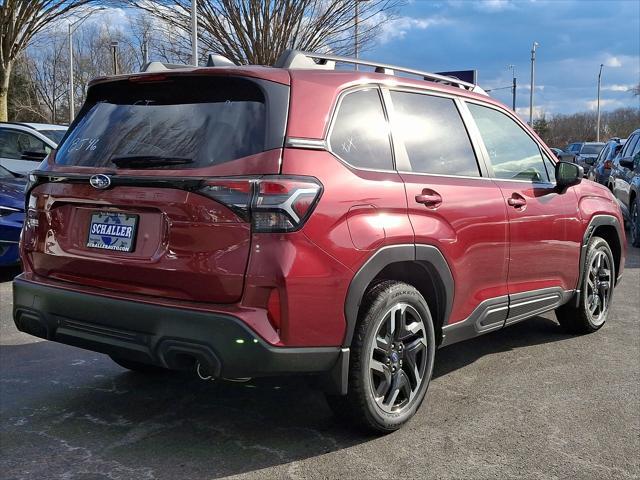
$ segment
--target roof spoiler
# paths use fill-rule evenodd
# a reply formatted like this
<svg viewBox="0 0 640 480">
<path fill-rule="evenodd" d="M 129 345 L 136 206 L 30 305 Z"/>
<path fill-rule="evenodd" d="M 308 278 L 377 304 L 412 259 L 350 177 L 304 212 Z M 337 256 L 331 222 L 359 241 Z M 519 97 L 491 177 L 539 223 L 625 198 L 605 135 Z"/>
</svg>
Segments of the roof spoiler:
<svg viewBox="0 0 640 480">
<path fill-rule="evenodd" d="M 156 73 L 174 69 L 193 68 L 193 65 L 165 63 L 157 61 L 152 61 L 143 65 L 140 71 L 146 73 Z M 234 62 L 223 56 L 218 54 L 209 54 L 206 67 L 222 67 L 237 66 Z"/>
</svg>

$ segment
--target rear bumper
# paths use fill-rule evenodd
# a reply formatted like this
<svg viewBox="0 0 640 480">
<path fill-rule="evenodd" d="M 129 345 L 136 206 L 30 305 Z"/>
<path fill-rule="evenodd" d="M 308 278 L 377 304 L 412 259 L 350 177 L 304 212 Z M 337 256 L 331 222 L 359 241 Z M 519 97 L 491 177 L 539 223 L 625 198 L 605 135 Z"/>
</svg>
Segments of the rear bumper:
<svg viewBox="0 0 640 480">
<path fill-rule="evenodd" d="M 193 369 L 198 361 L 212 376 L 229 378 L 330 372 L 339 363 L 342 353 L 339 347 L 286 348 L 269 345 L 243 323 L 241 319 L 225 313 L 213 313 L 155 305 L 82 293 L 26 281 L 21 275 L 13 281 L 14 320 L 18 330 L 46 339 L 122 358 L 179 370 Z"/>
</svg>

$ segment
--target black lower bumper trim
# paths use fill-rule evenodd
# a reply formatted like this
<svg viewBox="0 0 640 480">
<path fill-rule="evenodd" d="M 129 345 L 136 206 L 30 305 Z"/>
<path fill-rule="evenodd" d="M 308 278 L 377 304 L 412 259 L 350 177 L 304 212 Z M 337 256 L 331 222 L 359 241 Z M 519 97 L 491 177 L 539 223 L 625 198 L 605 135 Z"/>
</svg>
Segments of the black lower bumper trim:
<svg viewBox="0 0 640 480">
<path fill-rule="evenodd" d="M 340 356 L 340 347 L 287 348 L 270 346 L 239 319 L 230 315 L 167 307 L 76 292 L 44 285 L 25 280 L 19 276 L 13 282 L 14 308 L 14 321 L 19 330 L 36 336 L 125 359 L 176 369 L 194 368 L 195 361 L 201 363 L 209 373 L 224 377 L 256 377 L 272 375 L 306 373 L 325 373 L 333 368 Z"/>
</svg>

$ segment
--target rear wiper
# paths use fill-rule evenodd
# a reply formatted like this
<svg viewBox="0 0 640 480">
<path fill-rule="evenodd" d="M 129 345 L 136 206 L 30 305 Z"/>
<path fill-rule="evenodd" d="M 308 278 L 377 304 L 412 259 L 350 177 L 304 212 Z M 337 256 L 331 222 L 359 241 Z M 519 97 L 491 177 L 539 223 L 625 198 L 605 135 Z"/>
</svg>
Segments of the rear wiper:
<svg viewBox="0 0 640 480">
<path fill-rule="evenodd" d="M 193 163 L 193 160 L 189 158 L 177 157 L 170 157 L 146 155 L 133 155 L 129 156 L 121 156 L 112 158 L 109 160 L 119 168 L 129 168 L 138 169 L 160 167 Z"/>
</svg>

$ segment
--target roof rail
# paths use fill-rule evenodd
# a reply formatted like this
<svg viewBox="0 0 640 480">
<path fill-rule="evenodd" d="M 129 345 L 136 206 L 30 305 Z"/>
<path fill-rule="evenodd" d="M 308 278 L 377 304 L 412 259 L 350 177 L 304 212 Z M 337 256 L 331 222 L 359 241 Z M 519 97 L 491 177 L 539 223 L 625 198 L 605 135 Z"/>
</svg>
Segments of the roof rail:
<svg viewBox="0 0 640 480">
<path fill-rule="evenodd" d="M 460 80 L 456 78 L 429 72 L 423 71 L 387 64 L 348 57 L 295 50 L 285 50 L 273 66 L 278 68 L 301 69 L 335 69 L 335 63 L 345 63 L 373 67 L 376 73 L 380 73 L 389 75 L 393 75 L 397 72 L 420 77 L 425 80 L 456 86 L 476 93 L 487 94 L 484 90 L 477 85 Z"/>
</svg>

